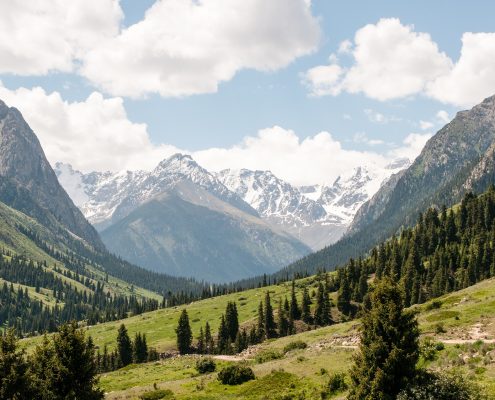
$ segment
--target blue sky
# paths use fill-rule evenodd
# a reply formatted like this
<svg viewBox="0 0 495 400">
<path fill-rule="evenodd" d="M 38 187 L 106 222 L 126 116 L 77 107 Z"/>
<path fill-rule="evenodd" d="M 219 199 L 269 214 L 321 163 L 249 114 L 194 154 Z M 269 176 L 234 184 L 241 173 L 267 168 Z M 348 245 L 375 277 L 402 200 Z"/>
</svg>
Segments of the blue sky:
<svg viewBox="0 0 495 400">
<path fill-rule="evenodd" d="M 287 51 L 280 55 L 284 61 L 270 61 L 271 54 L 283 40 L 275 37 L 272 47 L 264 50 L 263 56 L 271 66 L 265 68 L 263 60 L 246 60 L 221 78 L 216 89 L 178 89 L 171 96 L 166 87 L 161 93 L 150 88 L 139 93 L 124 82 L 118 82 L 113 71 L 104 71 L 107 65 L 112 65 L 112 58 L 105 59 L 105 51 L 86 57 L 99 42 L 78 43 L 70 67 L 40 65 L 38 70 L 27 71 L 14 56 L 12 63 L 0 63 L 0 79 L 4 88 L 0 94 L 31 117 L 52 162 L 66 154 L 74 159 L 63 159 L 82 169 L 91 169 L 91 155 L 85 163 L 78 148 L 78 132 L 71 133 L 72 139 L 62 138 L 57 150 L 57 136 L 47 130 L 58 130 L 55 122 L 76 117 L 56 114 L 64 107 L 53 107 L 53 121 L 46 122 L 47 109 L 41 117 L 35 111 L 38 106 L 31 92 L 37 86 L 44 91 L 38 94 L 38 102 L 55 92 L 61 105 L 83 103 L 95 91 L 104 99 L 119 99 L 122 106 L 115 106 L 115 114 L 124 112 L 126 121 L 115 122 L 115 130 L 129 130 L 128 135 L 142 135 L 133 143 L 154 148 L 166 144 L 160 151 L 165 155 L 176 149 L 197 153 L 197 157 L 212 169 L 228 166 L 235 154 L 216 164 L 213 160 L 222 157 L 222 152 L 204 153 L 209 148 L 228 149 L 242 144 L 246 137 L 256 138 L 260 130 L 277 126 L 289 131 L 302 141 L 324 131 L 346 151 L 341 158 L 372 154 L 370 161 L 376 162 L 376 155 L 389 159 L 401 154 L 392 151 L 404 147 L 404 140 L 416 133 L 421 144 L 459 110 L 472 106 L 495 89 L 494 81 L 472 81 L 467 78 L 454 93 L 444 89 L 458 83 L 458 76 L 476 75 L 477 67 L 495 76 L 495 63 L 471 56 L 458 66 L 464 33 L 495 32 L 495 5 L 487 1 L 345 1 L 313 0 L 309 15 L 298 17 L 296 10 L 284 21 L 274 22 L 275 28 L 267 33 L 272 36 L 266 40 L 258 31 L 256 22 L 245 28 L 269 42 L 274 35 L 298 31 L 297 24 L 301 25 L 301 34 L 291 34 L 290 41 L 301 40 L 303 50 L 299 54 L 286 43 Z M 380 60 L 367 59 L 360 66 L 354 53 L 358 46 L 354 39 L 357 31 L 370 24 L 376 27 L 376 32 L 406 29 L 412 41 L 424 41 L 411 53 L 425 51 L 425 58 L 439 58 L 435 63 L 420 62 L 409 78 L 420 80 L 419 88 L 395 92 L 381 93 L 379 88 L 383 77 L 366 70 L 370 64 L 379 65 Z M 123 0 L 119 2 L 106 0 L 109 18 L 117 23 L 112 27 L 101 21 L 95 22 L 105 40 L 121 34 L 121 41 L 108 44 L 107 53 L 130 38 L 121 32 L 143 21 L 154 1 Z M 306 75 L 313 67 L 335 65 L 341 72 L 337 83 L 332 82 L 323 89 L 334 90 L 333 94 L 315 95 L 315 84 Z M 115 163 L 94 158 L 94 169 L 137 168 L 140 159 L 125 163 L 125 154 L 118 153 Z M 476 37 L 473 51 L 493 51 L 495 37 Z M 273 165 L 258 161 L 249 156 L 245 166 L 275 169 L 282 176 L 285 161 Z M 239 48 L 233 48 L 232 63 L 243 57 L 243 40 L 247 40 L 247 46 L 257 47 L 247 39 L 240 39 Z M 129 82 L 140 78 L 140 70 L 130 70 L 118 78 Z M 386 34 L 383 38 L 377 33 L 380 43 L 374 46 L 391 47 L 395 45 Z M 340 173 L 343 167 L 322 164 L 330 176 Z M 195 65 L 185 64 L 201 79 L 201 63 Z M 355 66 L 359 67 L 361 79 L 346 73 Z M 339 45 L 350 39 L 350 50 L 339 52 Z M 379 26 L 379 20 L 398 19 L 396 24 Z M 152 52 L 153 46 L 143 42 L 142 52 Z M 59 130 L 70 130 L 76 122 L 71 120 Z M 88 129 L 98 131 L 98 116 Z M 111 127 L 104 127 L 101 135 L 111 135 Z M 248 0 L 256 7 L 263 8 L 263 2 Z M 276 21 L 278 10 L 273 6 L 271 18 Z M 262 9 L 252 11 L 255 18 L 264 13 Z M 181 32 L 178 37 L 200 40 Z M 162 40 L 159 36 L 150 35 L 150 42 Z M 306 0 L 287 0 L 287 3 L 306 3 Z M 225 10 L 237 2 L 223 2 Z M 87 22 L 97 19 L 88 11 Z M 315 29 L 319 30 L 319 40 L 313 40 Z M 241 159 L 236 161 L 234 167 L 244 166 Z M 368 87 L 373 79 L 377 80 L 375 88 Z M 177 16 L 187 22 L 187 13 Z M 292 180 L 302 183 L 306 179 L 298 177 Z M 22 34 L 34 34 L 17 27 Z M 428 38 L 418 39 L 422 34 L 429 34 Z M 92 151 L 90 144 L 82 147 Z M 27 12 L 19 7 L 18 14 Z M 289 171 L 284 178 L 291 180 Z M 349 161 L 349 168 L 357 163 Z M 30 91 L 22 94 L 20 88 Z M 117 140 L 126 141 L 124 135 Z M 409 152 L 415 156 L 416 148 Z M 276 1 L 282 7 L 285 2 Z"/>
</svg>

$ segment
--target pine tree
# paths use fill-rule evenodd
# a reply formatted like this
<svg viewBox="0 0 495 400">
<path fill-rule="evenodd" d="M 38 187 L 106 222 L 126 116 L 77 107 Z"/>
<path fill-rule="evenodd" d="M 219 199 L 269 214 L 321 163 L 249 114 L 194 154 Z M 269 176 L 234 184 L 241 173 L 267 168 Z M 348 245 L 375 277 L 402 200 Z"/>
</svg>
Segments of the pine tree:
<svg viewBox="0 0 495 400">
<path fill-rule="evenodd" d="M 199 335 L 197 339 L 197 352 L 200 354 L 204 354 L 206 351 L 205 338 L 204 334 L 203 327 L 200 327 L 200 331 Z"/>
<path fill-rule="evenodd" d="M 235 302 L 228 302 L 225 315 L 225 320 L 228 333 L 228 336 L 232 342 L 234 342 L 238 333 L 239 329 L 238 314 L 237 307 Z"/>
<path fill-rule="evenodd" d="M 311 304 L 311 300 L 306 285 L 303 290 L 302 304 L 301 311 L 301 317 L 303 321 L 307 324 L 311 324 L 312 322 L 312 317 L 310 308 Z"/>
<path fill-rule="evenodd" d="M 291 291 L 290 312 L 290 317 L 293 321 L 301 319 L 301 310 L 299 309 L 295 288 L 295 280 L 293 280 L 292 283 Z"/>
<path fill-rule="evenodd" d="M 213 354 L 215 350 L 215 346 L 213 337 L 212 335 L 210 326 L 208 320 L 205 325 L 205 350 L 206 354 Z"/>
<path fill-rule="evenodd" d="M 143 363 L 147 361 L 148 357 L 148 349 L 146 339 L 146 335 L 138 332 L 139 333 L 136 333 L 133 345 L 133 361 L 136 363 Z"/>
<path fill-rule="evenodd" d="M 352 387 L 347 400 L 393 400 L 402 389 L 416 377 L 416 365 L 419 355 L 418 341 L 419 337 L 419 331 L 417 322 L 413 313 L 408 311 L 403 311 L 404 304 L 402 291 L 388 277 L 379 282 L 371 294 L 370 303 L 370 308 L 363 314 L 361 332 L 361 338 L 359 351 L 355 359 L 355 365 L 351 370 Z"/>
<path fill-rule="evenodd" d="M 217 345 L 218 351 L 219 353 L 223 353 L 227 354 L 230 353 L 229 344 L 231 343 L 230 340 L 228 328 L 226 322 L 225 316 L 223 314 L 221 317 L 221 321 L 218 333 Z"/>
<path fill-rule="evenodd" d="M 117 342 L 117 346 L 118 358 L 121 366 L 124 367 L 132 363 L 133 355 L 132 343 L 130 339 L 126 328 L 124 324 L 121 324 L 118 331 Z"/>
<path fill-rule="evenodd" d="M 266 338 L 268 339 L 276 337 L 276 332 L 277 326 L 274 318 L 269 291 L 267 291 L 265 295 L 264 314 L 264 327 Z"/>
<path fill-rule="evenodd" d="M 338 294 L 337 303 L 337 307 L 341 313 L 347 316 L 351 316 L 352 314 L 351 295 L 351 291 L 348 278 L 346 273 L 344 273 L 341 280 L 339 289 Z"/>
<path fill-rule="evenodd" d="M 28 383 L 26 376 L 27 366 L 23 351 L 18 350 L 17 339 L 12 329 L 8 329 L 4 336 L 0 336 L 0 399 L 9 399 L 20 400 L 29 398 Z"/>
<path fill-rule="evenodd" d="M 54 336 L 51 342 L 45 339 L 43 343 L 37 347 L 30 361 L 30 372 L 33 380 L 41 391 L 34 398 L 58 400 L 74 399 L 89 400 L 104 399 L 104 394 L 98 387 L 97 367 L 95 356 L 95 349 L 90 336 L 86 339 L 84 331 L 77 328 L 77 323 L 73 323 L 62 325 Z"/>
<path fill-rule="evenodd" d="M 260 342 L 264 340 L 266 335 L 265 328 L 265 320 L 263 303 L 260 300 L 260 303 L 258 309 L 257 332 L 257 342 Z"/>
<path fill-rule="evenodd" d="M 289 322 L 287 318 L 287 314 L 285 310 L 282 306 L 282 302 L 283 301 L 279 300 L 278 311 L 278 322 L 279 336 L 284 337 L 282 336 L 287 336 L 289 332 Z"/>
<path fill-rule="evenodd" d="M 190 326 L 188 314 L 186 309 L 183 310 L 179 318 L 178 323 L 176 330 L 177 342 L 177 347 L 180 354 L 186 354 L 190 353 L 191 349 L 192 339 L 192 331 Z"/>
</svg>

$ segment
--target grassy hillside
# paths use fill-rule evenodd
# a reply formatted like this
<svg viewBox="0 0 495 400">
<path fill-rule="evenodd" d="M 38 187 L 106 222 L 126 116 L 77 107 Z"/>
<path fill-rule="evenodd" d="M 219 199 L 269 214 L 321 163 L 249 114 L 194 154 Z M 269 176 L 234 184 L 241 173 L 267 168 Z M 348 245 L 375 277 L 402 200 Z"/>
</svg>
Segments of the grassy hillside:
<svg viewBox="0 0 495 400">
<path fill-rule="evenodd" d="M 216 373 L 199 376 L 194 367 L 197 356 L 179 357 L 146 364 L 134 365 L 101 376 L 101 384 L 107 393 L 107 399 L 137 399 L 141 393 L 152 390 L 155 382 L 159 388 L 171 389 L 178 399 L 282 399 L 284 395 L 303 395 L 308 399 L 319 399 L 321 391 L 332 373 L 348 371 L 352 362 L 352 356 L 356 349 L 359 321 L 350 321 L 265 342 L 252 348 L 241 356 L 225 357 L 218 361 L 219 368 L 228 363 L 243 362 L 250 364 L 255 372 L 258 380 L 235 387 L 224 387 L 216 381 Z M 459 370 L 483 385 L 495 397 L 495 326 L 495 279 L 491 279 L 416 307 L 423 339 L 428 336 L 445 344 L 445 349 L 437 353 L 435 360 L 426 362 L 431 368 Z M 274 304 L 290 292 L 290 284 L 282 284 L 191 303 L 186 307 L 190 316 L 193 332 L 196 336 L 200 326 L 208 320 L 216 332 L 219 320 L 228 301 L 237 301 L 240 321 L 246 325 L 254 321 L 258 304 L 267 289 L 271 292 Z M 148 343 L 162 351 L 175 348 L 175 328 L 182 306 L 157 311 L 130 318 L 124 321 L 132 337 L 136 331 L 147 333 Z M 121 322 L 117 321 L 88 328 L 88 332 L 100 347 L 106 344 L 110 347 L 114 346 L 117 330 Z M 298 339 L 308 344 L 306 349 L 284 352 L 284 346 Z M 24 340 L 22 344 L 30 350 L 39 339 Z M 256 356 L 260 357 L 276 359 L 260 363 L 256 362 Z"/>
</svg>

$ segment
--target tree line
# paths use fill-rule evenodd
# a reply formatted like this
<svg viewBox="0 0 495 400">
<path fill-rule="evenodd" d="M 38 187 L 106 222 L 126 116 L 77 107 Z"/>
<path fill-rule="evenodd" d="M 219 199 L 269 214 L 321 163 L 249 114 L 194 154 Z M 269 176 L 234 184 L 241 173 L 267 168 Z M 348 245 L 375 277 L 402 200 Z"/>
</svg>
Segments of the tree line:
<svg viewBox="0 0 495 400">
<path fill-rule="evenodd" d="M 292 280 L 290 298 L 279 299 L 277 311 L 273 308 L 270 292 L 266 290 L 264 300 L 259 303 L 256 322 L 249 327 L 240 327 L 237 306 L 236 302 L 227 302 L 225 313 L 221 316 L 218 332 L 215 339 L 208 321 L 201 327 L 195 343 L 186 307 L 182 310 L 176 330 L 177 342 L 177 347 L 180 354 L 196 353 L 203 354 L 232 354 L 241 352 L 251 345 L 260 343 L 268 339 L 296 334 L 296 321 L 303 321 L 306 325 L 325 326 L 335 323 L 332 317 L 332 303 L 329 295 L 332 290 L 327 274 L 319 274 L 317 278 L 317 288 L 314 294 L 316 304 L 312 307 L 313 302 L 309 293 L 308 285 L 304 284 L 300 306 L 296 293 L 296 281 Z"/>
</svg>

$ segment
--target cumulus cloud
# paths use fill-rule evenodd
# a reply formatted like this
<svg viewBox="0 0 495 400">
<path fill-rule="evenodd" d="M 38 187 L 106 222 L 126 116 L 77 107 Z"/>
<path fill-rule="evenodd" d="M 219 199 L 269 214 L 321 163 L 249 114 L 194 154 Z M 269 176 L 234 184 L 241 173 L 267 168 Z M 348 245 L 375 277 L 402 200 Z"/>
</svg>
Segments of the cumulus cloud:
<svg viewBox="0 0 495 400">
<path fill-rule="evenodd" d="M 347 149 L 328 132 L 322 132 L 301 140 L 294 131 L 277 126 L 269 128 L 260 130 L 256 136 L 247 137 L 238 145 L 228 148 L 214 148 L 193 153 L 193 157 L 202 165 L 211 170 L 218 171 L 227 168 L 241 168 L 270 170 L 276 175 L 295 185 L 306 185 L 318 183 L 331 183 L 339 176 L 358 166 L 369 165 L 384 167 L 394 159 L 406 157 L 412 160 L 418 155 L 422 148 L 421 143 L 425 143 L 427 136 L 415 134 L 408 136 L 404 142 L 386 154 L 370 151 L 360 151 Z"/>
<path fill-rule="evenodd" d="M 21 0 L 0 1 L 0 73 L 10 73 L 20 75 L 44 75 L 51 71 L 71 72 L 75 69 L 76 61 L 84 56 L 87 51 L 100 43 L 107 38 L 115 36 L 119 31 L 119 25 L 123 15 L 118 0 L 98 0 L 94 1 L 82 0 L 25 1 Z"/>
<path fill-rule="evenodd" d="M 487 97 L 495 94 L 495 33 L 472 33 L 468 32 L 463 34 L 461 53 L 460 57 L 452 69 L 446 74 L 438 78 L 429 84 L 427 92 L 428 95 L 442 102 L 449 103 L 459 106 L 472 106 Z"/>
<path fill-rule="evenodd" d="M 227 148 L 210 148 L 193 152 L 166 144 L 154 145 L 150 139 L 146 124 L 130 122 L 121 97 L 106 98 L 96 91 L 82 102 L 66 102 L 58 92 L 48 93 L 40 87 L 10 90 L 0 83 L 0 96 L 8 105 L 17 107 L 38 136 L 50 163 L 60 161 L 72 164 L 75 168 L 87 172 L 95 170 L 152 169 L 163 159 L 177 152 L 189 154 L 208 170 L 217 171 L 227 168 L 243 168 L 268 170 L 296 185 L 320 183 L 331 183 L 338 176 L 357 166 L 368 165 L 384 166 L 399 157 L 413 158 L 419 153 L 428 135 L 412 134 L 405 141 L 384 155 L 374 151 L 360 151 L 347 149 L 328 132 L 321 132 L 301 140 L 294 131 L 277 126 L 260 130 L 256 135 L 246 137 L 237 145 Z M 370 145 L 381 144 L 374 140 L 362 135 L 358 139 Z"/>
<path fill-rule="evenodd" d="M 495 33 L 463 33 L 460 58 L 455 63 L 441 50 L 428 33 L 416 32 L 413 25 L 403 25 L 397 18 L 379 19 L 377 24 L 370 24 L 363 27 L 356 32 L 353 42 L 341 44 L 338 50 L 350 54 L 352 61 L 350 66 L 344 67 L 336 63 L 331 64 L 331 69 L 326 70 L 324 66 L 312 67 L 305 75 L 305 84 L 310 87 L 310 95 L 337 95 L 344 91 L 351 93 L 362 93 L 371 98 L 383 101 L 421 94 L 428 96 L 444 103 L 468 107 L 495 93 Z M 326 83 L 325 90 L 321 90 L 321 82 Z M 318 74 L 310 73 L 317 70 Z M 338 69 L 339 75 L 334 74 Z"/>
<path fill-rule="evenodd" d="M 46 93 L 44 89 L 37 87 L 31 89 L 21 88 L 14 90 L 9 90 L 0 83 L 0 97 L 10 106 L 17 107 L 37 135 L 49 160 L 53 163 L 59 161 L 66 162 L 83 171 L 153 168 L 163 158 L 178 151 L 174 146 L 162 145 L 156 146 L 151 143 L 146 124 L 132 123 L 128 118 L 121 98 L 105 98 L 98 92 L 92 93 L 86 100 L 79 102 L 66 102 L 58 92 Z"/>
<path fill-rule="evenodd" d="M 138 97 L 151 93 L 158 93 L 163 96 L 183 96 L 215 92 L 221 82 L 228 81 L 241 69 L 253 69 L 261 71 L 272 71 L 287 65 L 296 58 L 314 51 L 319 41 L 320 31 L 318 20 L 312 15 L 310 1 L 304 0 L 213 0 L 159 0 L 147 11 L 143 20 L 125 29 L 117 36 L 105 41 L 88 53 L 83 62 L 81 73 L 104 91 L 116 95 Z"/>
</svg>

